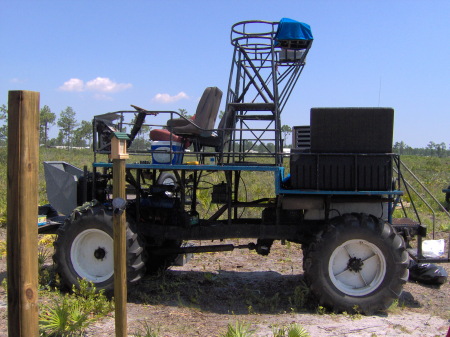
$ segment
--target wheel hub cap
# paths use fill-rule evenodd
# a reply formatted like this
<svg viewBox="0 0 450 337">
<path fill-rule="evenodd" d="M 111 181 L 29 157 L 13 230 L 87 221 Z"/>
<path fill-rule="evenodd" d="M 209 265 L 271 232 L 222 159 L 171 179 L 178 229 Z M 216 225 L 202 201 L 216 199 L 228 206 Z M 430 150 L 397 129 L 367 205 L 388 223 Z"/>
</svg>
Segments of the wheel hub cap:
<svg viewBox="0 0 450 337">
<path fill-rule="evenodd" d="M 329 276 L 332 283 L 337 289 L 347 295 L 359 297 L 364 296 L 373 292 L 380 286 L 384 279 L 386 274 L 386 260 L 381 250 L 375 245 L 368 241 L 355 239 L 346 241 L 335 249 L 330 257 L 328 268 Z"/>
<path fill-rule="evenodd" d="M 100 248 L 98 248 L 94 251 L 94 255 L 96 259 L 101 260 L 105 258 L 106 254 L 106 252 L 104 248 L 98 247 Z"/>
<path fill-rule="evenodd" d="M 114 267 L 113 240 L 109 234 L 104 231 L 97 229 L 89 229 L 83 231 L 76 236 L 72 243 L 70 254 L 70 259 L 73 267 L 78 276 L 92 282 L 97 283 L 103 282 L 107 280 L 113 275 Z"/>
<path fill-rule="evenodd" d="M 355 257 L 351 257 L 348 262 L 347 269 L 354 272 L 358 272 L 361 271 L 364 264 L 361 259 Z"/>
</svg>

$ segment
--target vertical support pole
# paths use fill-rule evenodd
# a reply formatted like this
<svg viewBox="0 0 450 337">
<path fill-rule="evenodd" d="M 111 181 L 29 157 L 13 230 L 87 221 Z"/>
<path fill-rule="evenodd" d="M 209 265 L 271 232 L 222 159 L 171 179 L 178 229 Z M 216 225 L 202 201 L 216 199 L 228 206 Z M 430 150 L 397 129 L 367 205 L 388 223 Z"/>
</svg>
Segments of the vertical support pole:
<svg viewBox="0 0 450 337">
<path fill-rule="evenodd" d="M 114 286 L 115 308 L 115 325 L 116 337 L 127 337 L 127 295 L 126 252 L 126 215 L 125 212 L 113 215 L 113 221 L 114 227 L 113 231 L 114 247 Z M 125 190 L 125 178 L 126 174 L 125 163 L 125 159 L 113 159 L 113 198 L 119 198 L 126 199 Z"/>
<path fill-rule="evenodd" d="M 231 171 L 226 171 L 223 173 L 225 173 L 227 185 L 227 201 L 228 225 L 231 225 L 232 223 L 232 205 L 233 197 L 232 192 L 233 188 L 233 179 L 232 181 L 233 172 Z"/>
<path fill-rule="evenodd" d="M 195 170 L 193 173 L 193 177 L 194 183 L 192 189 L 192 198 L 190 211 L 195 212 L 196 212 L 197 200 L 197 196 L 198 178 L 198 171 Z"/>
<path fill-rule="evenodd" d="M 8 304 L 8 336 L 38 337 L 38 306 L 37 302 L 38 264 L 37 258 L 38 246 L 37 242 L 38 174 L 39 148 L 39 92 L 25 91 L 9 91 L 8 104 L 8 154 L 7 177 L 7 254 Z"/>
<path fill-rule="evenodd" d="M 241 173 L 241 171 L 235 171 L 234 177 L 235 175 L 234 182 L 234 187 L 233 200 L 234 202 L 238 202 L 239 200 L 239 188 Z M 238 219 L 238 209 L 236 206 L 234 209 L 234 219 Z"/>
</svg>

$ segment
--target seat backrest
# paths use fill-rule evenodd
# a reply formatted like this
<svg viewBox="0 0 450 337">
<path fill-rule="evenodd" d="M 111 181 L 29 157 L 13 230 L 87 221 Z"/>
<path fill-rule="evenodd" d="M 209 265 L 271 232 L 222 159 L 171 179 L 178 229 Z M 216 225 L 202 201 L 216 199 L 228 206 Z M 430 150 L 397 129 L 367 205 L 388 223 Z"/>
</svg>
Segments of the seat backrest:
<svg viewBox="0 0 450 337">
<path fill-rule="evenodd" d="M 215 87 L 209 87 L 205 89 L 197 107 L 196 114 L 195 122 L 200 128 L 209 130 L 213 129 L 217 117 L 220 104 L 222 96 L 222 92 L 219 88 Z"/>
</svg>

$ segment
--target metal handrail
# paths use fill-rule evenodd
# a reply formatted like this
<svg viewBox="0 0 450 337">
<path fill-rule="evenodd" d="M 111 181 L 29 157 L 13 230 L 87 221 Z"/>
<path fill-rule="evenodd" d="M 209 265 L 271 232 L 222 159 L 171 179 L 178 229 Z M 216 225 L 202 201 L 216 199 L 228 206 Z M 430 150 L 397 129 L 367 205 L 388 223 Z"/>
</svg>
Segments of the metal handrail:
<svg viewBox="0 0 450 337">
<path fill-rule="evenodd" d="M 450 220 L 450 214 L 446 209 L 437 199 L 428 189 L 419 179 L 402 161 L 401 164 L 414 178 L 420 185 L 432 198 L 439 206 L 441 209 L 449 218 Z"/>
<path fill-rule="evenodd" d="M 400 164 L 414 179 L 425 191 L 438 205 L 440 208 L 447 216 L 450 220 L 450 214 L 431 192 L 420 180 L 401 160 Z M 424 196 L 423 196 L 405 179 L 403 175 L 401 175 L 402 177 L 403 182 L 410 187 L 415 194 L 424 202 L 428 209 L 432 212 L 433 218 L 433 240 L 435 236 L 435 221 L 436 215 L 434 210 L 432 206 L 426 201 Z M 394 166 L 394 171 L 398 174 L 400 173 L 399 172 Z"/>
</svg>

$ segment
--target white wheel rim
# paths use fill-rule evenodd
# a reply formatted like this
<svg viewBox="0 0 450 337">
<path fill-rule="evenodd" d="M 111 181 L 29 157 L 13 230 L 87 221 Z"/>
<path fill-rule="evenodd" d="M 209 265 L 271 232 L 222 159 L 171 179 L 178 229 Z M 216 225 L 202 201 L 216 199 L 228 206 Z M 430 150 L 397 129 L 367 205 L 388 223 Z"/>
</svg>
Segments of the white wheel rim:
<svg viewBox="0 0 450 337">
<path fill-rule="evenodd" d="M 162 185 L 174 185 L 174 180 L 171 178 L 167 178 L 163 180 Z"/>
<path fill-rule="evenodd" d="M 379 248 L 373 244 L 365 240 L 356 239 L 347 241 L 335 249 L 330 257 L 328 269 L 331 281 L 336 288 L 347 295 L 354 296 L 364 296 L 373 292 L 380 286 L 386 274 L 386 261 L 384 256 Z"/>
<path fill-rule="evenodd" d="M 175 185 L 175 181 L 174 181 L 173 177 L 167 177 L 160 183 L 163 185 Z"/>
<path fill-rule="evenodd" d="M 101 230 L 95 229 L 88 229 L 77 235 L 72 244 L 70 254 L 72 264 L 76 272 L 80 278 L 84 278 L 95 283 L 99 283 L 107 280 L 113 275 L 114 269 L 113 240 L 109 234 Z"/>
</svg>

